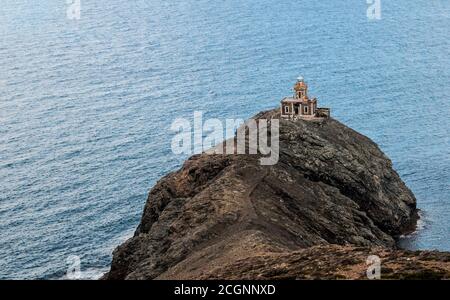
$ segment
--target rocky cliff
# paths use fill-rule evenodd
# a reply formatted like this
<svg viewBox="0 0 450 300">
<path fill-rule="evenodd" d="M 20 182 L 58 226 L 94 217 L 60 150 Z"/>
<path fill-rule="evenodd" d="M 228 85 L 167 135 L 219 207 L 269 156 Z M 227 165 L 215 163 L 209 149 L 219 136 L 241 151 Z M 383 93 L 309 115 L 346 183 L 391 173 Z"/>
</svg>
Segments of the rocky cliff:
<svg viewBox="0 0 450 300">
<path fill-rule="evenodd" d="M 382 269 L 392 278 L 404 278 L 424 275 L 441 278 L 449 277 L 450 271 L 449 255 L 430 252 L 411 252 L 396 250 L 396 237 L 414 229 L 417 217 L 415 197 L 392 168 L 392 163 L 371 140 L 333 119 L 327 119 L 319 122 L 280 120 L 280 154 L 278 163 L 272 166 L 261 166 L 257 155 L 196 155 L 187 160 L 181 169 L 162 178 L 150 192 L 141 221 L 133 237 L 120 246 L 114 251 L 111 269 L 104 279 L 175 279 L 218 278 L 222 279 L 333 278 L 363 278 L 365 274 L 365 260 L 369 254 L 378 255 L 387 262 Z M 268 119 L 279 118 L 277 110 L 259 113 L 255 118 Z"/>
</svg>

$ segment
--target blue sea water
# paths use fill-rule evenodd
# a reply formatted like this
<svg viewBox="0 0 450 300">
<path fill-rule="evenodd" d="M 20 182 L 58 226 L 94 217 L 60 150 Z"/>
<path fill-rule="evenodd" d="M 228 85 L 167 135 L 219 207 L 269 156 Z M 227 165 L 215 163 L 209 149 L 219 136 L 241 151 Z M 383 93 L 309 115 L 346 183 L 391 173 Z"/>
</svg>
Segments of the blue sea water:
<svg viewBox="0 0 450 300">
<path fill-rule="evenodd" d="M 160 177 L 179 167 L 186 157 L 172 154 L 170 125 L 176 117 L 192 118 L 194 110 L 203 111 L 207 117 L 232 118 L 247 118 L 262 110 L 277 106 L 281 98 L 289 94 L 294 80 L 300 73 L 309 81 L 310 93 L 318 98 L 321 105 L 331 107 L 334 117 L 373 139 L 392 160 L 396 169 L 415 194 L 423 216 L 420 230 L 401 241 L 406 248 L 450 250 L 450 4 L 448 0 L 382 1 L 381 20 L 368 20 L 366 0 L 328 1 L 229 0 L 221 1 L 192 0 L 170 1 L 81 0 L 80 20 L 67 19 L 67 1 L 1 0 L 0 11 L 0 279 L 63 278 L 70 263 L 67 259 L 72 255 L 80 256 L 83 277 L 95 278 L 108 269 L 113 249 L 131 235 L 138 224 L 148 191 Z"/>
</svg>

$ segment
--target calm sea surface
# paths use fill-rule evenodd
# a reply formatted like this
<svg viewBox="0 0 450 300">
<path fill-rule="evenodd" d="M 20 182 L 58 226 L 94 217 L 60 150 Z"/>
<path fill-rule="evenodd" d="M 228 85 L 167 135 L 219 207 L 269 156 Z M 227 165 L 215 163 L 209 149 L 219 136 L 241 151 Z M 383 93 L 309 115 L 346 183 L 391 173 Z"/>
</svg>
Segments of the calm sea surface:
<svg viewBox="0 0 450 300">
<path fill-rule="evenodd" d="M 423 217 L 419 231 L 401 242 L 407 248 L 450 250 L 450 4 L 448 0 L 382 1 L 381 21 L 369 21 L 366 16 L 366 0 L 336 1 L 280 1 L 276 0 L 174 1 L 81 0 L 81 19 L 72 21 L 66 17 L 67 1 L 2 0 L 0 7 L 0 278 L 62 278 L 66 272 L 71 254 L 79 256 L 84 277 L 94 278 L 108 269 L 113 248 L 132 234 L 139 221 L 148 191 L 160 177 L 179 167 L 186 157 L 173 155 L 169 146 L 173 134 L 168 128 L 176 117 L 192 118 L 194 110 L 204 111 L 205 117 L 247 118 L 262 110 L 277 106 L 282 97 L 290 94 L 293 82 L 300 73 L 310 83 L 310 94 L 318 97 L 321 105 L 331 107 L 334 117 L 373 139 L 393 161 L 395 167 L 417 197 Z"/>
</svg>

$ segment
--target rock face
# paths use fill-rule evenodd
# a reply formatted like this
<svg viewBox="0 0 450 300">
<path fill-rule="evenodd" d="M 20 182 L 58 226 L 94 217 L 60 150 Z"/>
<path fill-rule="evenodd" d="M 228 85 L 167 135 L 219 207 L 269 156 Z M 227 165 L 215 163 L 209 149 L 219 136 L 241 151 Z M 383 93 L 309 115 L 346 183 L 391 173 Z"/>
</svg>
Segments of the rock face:
<svg viewBox="0 0 450 300">
<path fill-rule="evenodd" d="M 245 278 L 249 279 L 266 278 L 359 278 L 366 273 L 326 269 L 322 275 L 313 258 L 341 259 L 351 252 L 347 265 L 351 271 L 364 262 L 371 249 L 377 249 L 387 257 L 399 257 L 395 244 L 396 237 L 413 229 L 417 220 L 416 203 L 414 196 L 392 168 L 392 163 L 371 140 L 333 119 L 328 119 L 320 122 L 280 120 L 280 155 L 278 163 L 272 166 L 261 166 L 257 155 L 196 155 L 187 160 L 181 169 L 162 178 L 150 192 L 141 221 L 133 237 L 120 246 L 114 251 L 111 269 L 104 279 Z M 279 118 L 279 113 L 275 110 L 258 114 L 255 118 Z M 447 264 L 442 277 L 450 268 Z"/>
</svg>

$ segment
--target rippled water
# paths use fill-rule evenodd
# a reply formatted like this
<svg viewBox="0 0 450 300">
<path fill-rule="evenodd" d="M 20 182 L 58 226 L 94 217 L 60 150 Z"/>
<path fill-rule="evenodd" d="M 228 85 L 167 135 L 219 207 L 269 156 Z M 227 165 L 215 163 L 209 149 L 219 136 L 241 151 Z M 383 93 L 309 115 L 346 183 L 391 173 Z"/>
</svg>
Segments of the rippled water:
<svg viewBox="0 0 450 300">
<path fill-rule="evenodd" d="M 66 16 L 66 1 L 1 0 L 0 14 L 0 278 L 62 278 L 69 265 L 67 259 L 71 254 L 79 256 L 84 277 L 96 277 L 108 268 L 113 248 L 130 236 L 138 223 L 148 191 L 161 176 L 177 168 L 186 157 L 174 156 L 170 150 L 170 124 L 177 116 L 192 117 L 193 110 L 200 110 L 210 117 L 249 117 L 261 110 L 275 107 L 281 98 L 289 93 L 294 79 L 302 73 L 310 84 L 310 93 L 318 98 L 322 105 L 331 107 L 334 117 L 375 140 L 392 159 L 395 167 L 416 195 L 423 214 L 423 229 L 401 242 L 410 248 L 450 250 L 450 149 L 449 145 L 450 113 L 450 3 L 444 0 L 382 1 L 382 20 L 367 21 L 365 0 L 339 1 L 278 1 L 274 0 L 170 1 L 81 0 L 81 20 L 69 20 Z"/>
</svg>

